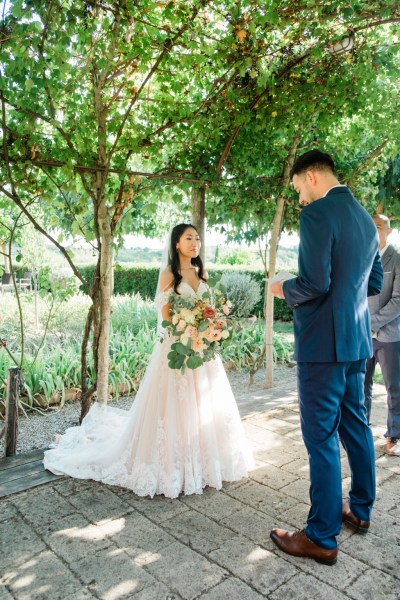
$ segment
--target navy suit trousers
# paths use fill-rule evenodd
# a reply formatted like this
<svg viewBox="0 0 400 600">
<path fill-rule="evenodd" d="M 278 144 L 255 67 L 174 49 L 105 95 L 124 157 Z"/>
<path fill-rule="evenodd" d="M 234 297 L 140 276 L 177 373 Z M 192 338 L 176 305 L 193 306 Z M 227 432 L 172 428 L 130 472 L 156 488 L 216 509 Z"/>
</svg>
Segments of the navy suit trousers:
<svg viewBox="0 0 400 600">
<path fill-rule="evenodd" d="M 336 536 L 340 533 L 342 522 L 342 492 L 339 438 L 347 453 L 352 477 L 350 495 L 350 508 L 358 518 L 369 521 L 375 496 L 375 458 L 372 434 L 367 422 L 364 401 L 364 384 L 365 360 L 351 362 L 329 363 L 299 362 L 297 366 L 300 416 L 302 433 L 309 457 L 310 471 L 310 494 L 311 506 L 307 521 L 306 534 L 317 545 L 327 548 L 336 548 Z"/>
</svg>

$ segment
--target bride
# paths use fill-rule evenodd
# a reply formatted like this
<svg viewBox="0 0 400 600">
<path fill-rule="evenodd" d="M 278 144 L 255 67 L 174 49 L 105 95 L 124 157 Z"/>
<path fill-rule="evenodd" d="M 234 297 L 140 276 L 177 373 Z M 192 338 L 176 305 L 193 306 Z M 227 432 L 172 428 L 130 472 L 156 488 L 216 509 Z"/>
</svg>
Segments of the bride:
<svg viewBox="0 0 400 600">
<path fill-rule="evenodd" d="M 60 439 L 56 447 L 45 452 L 44 467 L 56 474 L 63 474 L 82 479 L 91 479 L 130 489 L 139 496 L 153 496 L 160 493 L 172 499 L 182 494 L 201 494 L 205 485 L 220 489 L 223 481 L 235 481 L 245 477 L 252 466 L 252 455 L 245 437 L 236 403 L 220 358 L 216 358 L 193 370 L 187 369 L 183 372 L 169 368 L 167 358 L 173 338 L 166 336 L 162 342 L 159 336 L 131 410 L 127 411 L 95 403 L 79 427 L 70 428 Z M 201 243 L 197 230 L 192 225 L 178 224 L 171 233 L 167 268 L 161 268 L 155 303 L 159 310 L 159 322 L 171 319 L 168 301 L 171 292 L 189 297 L 199 297 L 208 290 L 207 280 L 199 254 Z"/>
</svg>

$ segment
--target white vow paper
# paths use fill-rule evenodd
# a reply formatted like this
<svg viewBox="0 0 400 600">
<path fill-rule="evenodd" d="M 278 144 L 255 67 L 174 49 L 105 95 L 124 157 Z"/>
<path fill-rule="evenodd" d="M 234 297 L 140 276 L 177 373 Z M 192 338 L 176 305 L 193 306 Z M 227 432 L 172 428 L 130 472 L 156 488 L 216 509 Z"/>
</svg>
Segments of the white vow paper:
<svg viewBox="0 0 400 600">
<path fill-rule="evenodd" d="M 266 282 L 270 283 L 274 283 L 279 281 L 291 279 L 296 277 L 297 276 L 293 274 L 286 271 L 281 271 L 278 273 L 273 277 L 264 279 Z"/>
</svg>

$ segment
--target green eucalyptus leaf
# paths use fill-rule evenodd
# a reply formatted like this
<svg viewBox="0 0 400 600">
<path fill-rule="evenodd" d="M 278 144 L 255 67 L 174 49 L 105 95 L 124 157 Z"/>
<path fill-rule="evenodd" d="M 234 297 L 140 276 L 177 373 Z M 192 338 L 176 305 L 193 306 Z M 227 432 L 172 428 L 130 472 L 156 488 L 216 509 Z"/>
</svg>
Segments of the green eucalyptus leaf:
<svg viewBox="0 0 400 600">
<path fill-rule="evenodd" d="M 188 348 L 183 344 L 178 342 L 173 344 L 172 343 L 171 348 L 179 355 L 180 355 L 184 356 L 188 354 Z"/>
<path fill-rule="evenodd" d="M 199 367 L 203 364 L 203 359 L 200 357 L 196 355 L 193 355 L 188 358 L 186 362 L 186 366 L 190 369 L 195 369 Z"/>
</svg>

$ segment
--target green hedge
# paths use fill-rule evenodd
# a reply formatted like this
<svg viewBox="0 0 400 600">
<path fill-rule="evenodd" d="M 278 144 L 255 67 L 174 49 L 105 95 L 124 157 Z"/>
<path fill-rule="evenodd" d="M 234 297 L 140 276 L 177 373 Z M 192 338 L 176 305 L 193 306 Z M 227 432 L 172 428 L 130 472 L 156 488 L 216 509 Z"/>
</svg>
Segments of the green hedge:
<svg viewBox="0 0 400 600">
<path fill-rule="evenodd" d="M 154 299 L 158 278 L 159 269 L 156 267 L 134 267 L 132 268 L 121 268 L 114 271 L 114 294 L 126 294 L 139 293 L 144 298 Z M 263 312 L 264 298 L 264 282 L 265 274 L 260 271 L 247 270 L 244 268 L 239 270 L 235 269 L 235 272 L 250 274 L 254 279 L 260 283 L 262 290 L 262 295 L 261 299 L 254 309 L 254 314 L 260 314 Z M 274 308 L 274 320 L 285 321 L 292 321 L 293 317 L 292 312 L 284 300 L 275 299 Z M 91 266 L 87 267 L 83 267 L 79 270 L 88 281 L 92 280 L 94 272 L 94 267 Z M 214 269 L 212 268 L 208 269 L 209 275 L 222 274 L 229 269 Z"/>
</svg>

